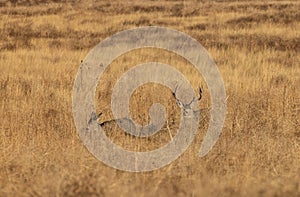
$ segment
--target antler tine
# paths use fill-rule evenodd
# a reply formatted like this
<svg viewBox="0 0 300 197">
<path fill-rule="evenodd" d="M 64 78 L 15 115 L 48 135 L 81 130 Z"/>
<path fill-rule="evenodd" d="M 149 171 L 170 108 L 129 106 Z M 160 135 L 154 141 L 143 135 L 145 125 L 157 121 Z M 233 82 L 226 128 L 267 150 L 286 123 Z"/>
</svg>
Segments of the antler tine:
<svg viewBox="0 0 300 197">
<path fill-rule="evenodd" d="M 201 100 L 203 91 L 201 86 L 199 86 L 198 93 L 199 93 L 199 97 L 198 100 Z"/>
<path fill-rule="evenodd" d="M 176 97 L 177 87 L 178 89 L 178 84 L 177 84 L 173 92 L 172 91 L 173 95 L 174 96 Z"/>
<path fill-rule="evenodd" d="M 195 97 L 193 97 L 193 99 L 187 104 L 188 106 L 193 102 L 195 101 Z"/>
</svg>

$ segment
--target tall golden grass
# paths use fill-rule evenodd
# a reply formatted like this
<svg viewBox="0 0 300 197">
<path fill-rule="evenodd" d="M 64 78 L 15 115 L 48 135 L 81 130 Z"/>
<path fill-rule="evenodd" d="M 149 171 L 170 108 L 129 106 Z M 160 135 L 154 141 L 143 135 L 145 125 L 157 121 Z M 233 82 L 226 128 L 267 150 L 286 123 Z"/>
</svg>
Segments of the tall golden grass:
<svg viewBox="0 0 300 197">
<path fill-rule="evenodd" d="M 164 1 L 134 1 L 127 3 L 120 1 L 60 1 L 15 0 L 0 2 L 0 63 L 0 118 L 0 196 L 300 196 L 300 133 L 299 129 L 300 105 L 299 89 L 300 85 L 300 39 L 299 35 L 300 23 L 300 3 L 296 1 Z M 197 155 L 209 122 L 209 111 L 202 114 L 198 134 L 189 149 L 178 159 L 171 164 L 161 169 L 145 173 L 130 173 L 117 170 L 105 165 L 93 157 L 80 141 L 73 121 L 71 105 L 72 87 L 80 62 L 95 45 L 108 36 L 125 29 L 149 25 L 171 27 L 184 32 L 196 38 L 208 51 L 216 62 L 223 77 L 228 97 L 228 111 L 223 131 L 218 142 L 206 157 L 200 159 Z M 113 123 L 105 127 L 105 132 L 113 142 L 129 150 L 142 151 L 152 150 L 169 142 L 176 133 L 179 121 L 179 109 L 169 90 L 160 86 L 149 84 L 137 89 L 131 99 L 130 108 L 135 121 L 145 124 L 149 121 L 148 112 L 151 103 L 159 101 L 167 107 L 169 117 L 166 125 L 158 135 L 145 139 L 138 139 L 124 133 Z M 113 117 L 109 108 L 111 91 L 116 80 L 122 73 L 138 63 L 150 61 L 158 61 L 172 65 L 185 74 L 195 89 L 200 83 L 204 85 L 204 96 L 199 107 L 210 107 L 209 93 L 201 76 L 194 75 L 189 64 L 184 59 L 166 51 L 150 49 L 140 49 L 124 55 L 113 62 L 100 80 L 96 93 L 95 103 L 98 111 L 104 112 L 103 121 Z"/>
</svg>

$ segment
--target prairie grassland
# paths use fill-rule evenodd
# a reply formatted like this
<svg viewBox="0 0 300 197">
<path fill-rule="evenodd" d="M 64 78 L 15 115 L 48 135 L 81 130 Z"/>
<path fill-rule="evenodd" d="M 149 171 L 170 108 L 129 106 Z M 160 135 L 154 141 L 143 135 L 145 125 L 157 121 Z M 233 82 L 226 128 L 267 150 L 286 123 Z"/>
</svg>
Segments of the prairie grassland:
<svg viewBox="0 0 300 197">
<path fill-rule="evenodd" d="M 134 1 L 127 3 L 120 1 L 53 1 L 16 0 L 0 2 L 0 72 L 0 196 L 300 196 L 300 91 L 300 34 L 300 5 L 299 1 L 161 1 Z M 189 149 L 179 158 L 171 164 L 156 171 L 144 173 L 131 173 L 119 171 L 105 165 L 93 157 L 87 150 L 79 139 L 73 120 L 71 105 L 72 87 L 80 62 L 95 45 L 108 36 L 125 29 L 153 25 L 173 28 L 184 32 L 196 38 L 208 51 L 217 64 L 223 77 L 228 97 L 227 103 L 228 111 L 224 128 L 219 140 L 210 153 L 205 158 L 198 158 L 197 154 L 208 125 L 209 111 L 202 113 L 198 134 Z M 168 111 L 168 122 L 159 134 L 146 139 L 138 139 L 124 133 L 113 123 L 105 127 L 106 134 L 117 144 L 129 150 L 144 151 L 151 150 L 168 143 L 178 127 L 180 111 L 171 95 L 171 91 L 158 85 L 148 84 L 137 89 L 131 99 L 130 107 L 133 117 L 137 122 L 145 124 L 149 121 L 148 110 L 152 102 L 164 103 Z M 95 101 L 98 112 L 103 111 L 105 120 L 112 118 L 110 110 L 110 94 L 116 80 L 122 73 L 138 63 L 150 61 L 158 61 L 172 65 L 185 74 L 195 89 L 200 83 L 204 85 L 203 100 L 198 104 L 202 108 L 210 106 L 209 94 L 202 77 L 194 74 L 190 64 L 182 58 L 165 51 L 150 49 L 141 49 L 126 54 L 114 61 L 105 72 L 98 85 Z"/>
</svg>

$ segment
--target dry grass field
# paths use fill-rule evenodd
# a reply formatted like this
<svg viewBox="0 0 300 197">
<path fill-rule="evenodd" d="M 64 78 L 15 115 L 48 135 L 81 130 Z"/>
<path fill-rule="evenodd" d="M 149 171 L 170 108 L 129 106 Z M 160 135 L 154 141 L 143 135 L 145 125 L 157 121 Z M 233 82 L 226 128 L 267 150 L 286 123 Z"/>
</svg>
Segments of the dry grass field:
<svg viewBox="0 0 300 197">
<path fill-rule="evenodd" d="M 112 1 L 75 0 L 71 1 L 55 0 L 51 1 L 31 0 L 0 0 L 0 128 L 0 196 L 291 196 L 300 196 L 300 30 L 300 1 L 266 1 L 195 0 L 187 1 L 165 0 L 159 1 L 153 0 L 125 2 L 120 0 Z M 218 66 L 223 77 L 228 98 L 225 124 L 220 138 L 209 154 L 202 159 L 197 156 L 202 141 L 208 127 L 209 111 L 202 113 L 198 134 L 187 151 L 170 165 L 155 171 L 143 173 L 132 173 L 120 171 L 105 165 L 96 159 L 85 147 L 78 136 L 73 119 L 72 110 L 72 87 L 81 61 L 94 46 L 107 37 L 122 30 L 149 25 L 173 28 L 186 33 L 198 40 L 208 51 Z M 123 133 L 114 122 L 105 126 L 105 132 L 112 141 L 128 150 L 143 151 L 152 150 L 168 143 L 175 134 L 178 127 L 180 111 L 169 89 L 153 84 L 148 84 L 138 88 L 133 94 L 130 105 L 132 115 L 137 122 L 145 124 L 149 121 L 148 110 L 152 102 L 160 102 L 165 105 L 168 111 L 168 121 L 160 133 L 145 139 L 139 139 Z M 179 56 L 166 51 L 155 49 L 139 49 L 126 54 L 115 60 L 105 72 L 98 85 L 95 101 L 98 112 L 102 111 L 104 120 L 111 119 L 110 96 L 113 86 L 122 73 L 138 63 L 150 61 L 158 61 L 172 65 L 185 74 L 195 89 L 199 83 L 203 84 L 204 94 L 199 106 L 203 108 L 210 106 L 209 93 L 201 76 L 195 75 L 188 62 Z"/>
</svg>

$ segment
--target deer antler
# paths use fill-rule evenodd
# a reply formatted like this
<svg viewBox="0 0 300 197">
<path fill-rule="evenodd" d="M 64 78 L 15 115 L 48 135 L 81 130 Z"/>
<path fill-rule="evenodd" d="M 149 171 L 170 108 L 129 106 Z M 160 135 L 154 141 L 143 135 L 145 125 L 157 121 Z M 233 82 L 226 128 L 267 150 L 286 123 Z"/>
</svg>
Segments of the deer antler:
<svg viewBox="0 0 300 197">
<path fill-rule="evenodd" d="M 180 108 L 184 107 L 184 104 L 176 97 L 176 93 L 178 88 L 178 86 L 177 84 L 173 92 L 172 93 L 173 97 L 175 98 L 176 102 L 179 106 L 180 107 L 182 107 Z"/>
<path fill-rule="evenodd" d="M 201 100 L 203 91 L 202 92 L 202 88 L 200 85 L 198 89 L 199 97 L 197 99 L 199 102 Z M 195 97 L 193 97 L 193 99 L 186 105 L 191 105 L 191 102 L 192 104 L 195 100 Z"/>
<path fill-rule="evenodd" d="M 173 92 L 172 93 L 173 97 L 175 98 L 177 103 L 180 106 L 178 107 L 185 108 L 190 108 L 190 106 L 196 99 L 194 96 L 193 98 L 190 102 L 185 104 L 176 97 L 176 93 L 178 88 L 178 86 L 177 84 Z M 197 101 L 201 100 L 203 91 L 201 86 L 200 85 L 198 89 L 199 97 L 198 96 Z"/>
</svg>

